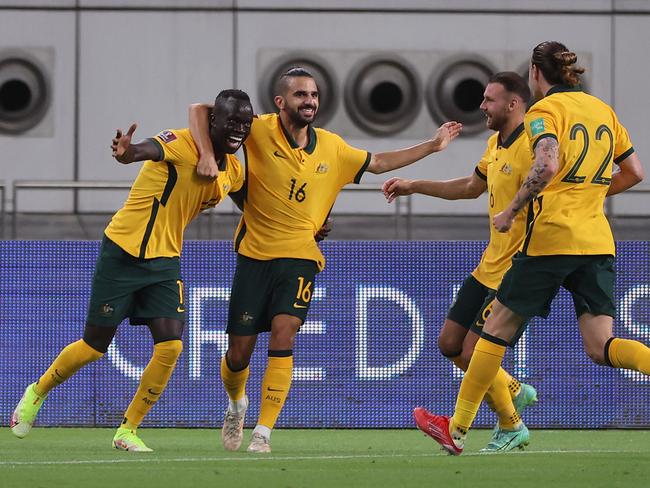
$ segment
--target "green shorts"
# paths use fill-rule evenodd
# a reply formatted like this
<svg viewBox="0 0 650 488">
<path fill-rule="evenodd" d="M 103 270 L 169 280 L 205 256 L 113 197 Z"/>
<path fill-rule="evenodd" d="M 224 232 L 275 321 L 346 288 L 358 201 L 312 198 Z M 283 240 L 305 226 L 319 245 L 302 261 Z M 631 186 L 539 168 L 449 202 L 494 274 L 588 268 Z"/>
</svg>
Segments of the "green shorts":
<svg viewBox="0 0 650 488">
<path fill-rule="evenodd" d="M 117 326 L 128 316 L 132 325 L 147 324 L 151 318 L 169 318 L 185 322 L 185 309 L 183 297 L 183 284 L 180 274 L 180 261 L 178 257 L 166 257 L 143 259 L 131 256 L 108 238 L 104 236 L 97 261 L 93 279 L 90 303 L 86 323 L 97 326 Z"/>
<path fill-rule="evenodd" d="M 254 259 L 238 254 L 236 268 L 231 289 L 227 333 L 240 336 L 248 336 L 270 331 L 272 318 L 279 314 L 287 314 L 297 317 L 304 323 L 314 289 L 314 280 L 318 270 L 317 262 L 301 259 L 281 258 L 264 261 Z"/>
<path fill-rule="evenodd" d="M 491 304 L 494 298 L 496 291 L 481 284 L 473 275 L 469 275 L 465 280 L 458 291 L 455 299 L 447 314 L 447 319 L 452 320 L 456 322 L 465 328 L 480 334 L 486 317 L 491 309 Z"/>
<path fill-rule="evenodd" d="M 562 286 L 571 293 L 577 317 L 586 314 L 615 316 L 615 305 L 613 294 L 615 278 L 614 257 L 610 255 L 571 255 L 529 256 L 518 252 L 513 258 L 512 267 L 505 275 L 497 293 L 498 300 L 514 312 L 524 317 L 540 316 L 545 318 L 549 315 L 552 301 Z"/>
</svg>

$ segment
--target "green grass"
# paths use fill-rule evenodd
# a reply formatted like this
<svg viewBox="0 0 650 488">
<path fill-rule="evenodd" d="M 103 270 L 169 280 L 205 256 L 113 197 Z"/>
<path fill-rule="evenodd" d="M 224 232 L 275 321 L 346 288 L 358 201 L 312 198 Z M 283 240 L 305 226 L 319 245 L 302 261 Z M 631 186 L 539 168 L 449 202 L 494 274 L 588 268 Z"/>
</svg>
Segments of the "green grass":
<svg viewBox="0 0 650 488">
<path fill-rule="evenodd" d="M 187 486 L 202 488 L 295 487 L 419 487 L 578 488 L 619 487 L 640 488 L 650 485 L 650 431 L 532 431 L 531 444 L 526 450 L 500 454 L 479 454 L 478 450 L 487 443 L 491 432 L 476 430 L 471 433 L 464 455 L 458 457 L 448 456 L 439 451 L 433 441 L 414 430 L 277 430 L 272 436 L 272 455 L 251 455 L 244 452 L 230 453 L 222 450 L 218 430 L 141 429 L 140 435 L 155 452 L 146 454 L 119 452 L 110 448 L 113 429 L 61 429 L 35 428 L 25 440 L 15 439 L 7 427 L 0 430 L 0 487 L 92 487 L 183 488 Z"/>
</svg>

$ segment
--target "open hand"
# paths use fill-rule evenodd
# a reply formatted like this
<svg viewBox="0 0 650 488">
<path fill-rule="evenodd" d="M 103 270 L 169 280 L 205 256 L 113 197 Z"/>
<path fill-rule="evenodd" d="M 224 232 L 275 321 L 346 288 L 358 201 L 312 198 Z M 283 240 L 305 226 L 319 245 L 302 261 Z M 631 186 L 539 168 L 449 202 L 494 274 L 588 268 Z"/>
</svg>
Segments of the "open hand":
<svg viewBox="0 0 650 488">
<path fill-rule="evenodd" d="M 444 150 L 452 140 L 459 136 L 462 130 L 462 124 L 454 121 L 443 123 L 439 128 L 438 128 L 433 138 L 434 148 L 434 152 L 438 152 Z"/>
</svg>

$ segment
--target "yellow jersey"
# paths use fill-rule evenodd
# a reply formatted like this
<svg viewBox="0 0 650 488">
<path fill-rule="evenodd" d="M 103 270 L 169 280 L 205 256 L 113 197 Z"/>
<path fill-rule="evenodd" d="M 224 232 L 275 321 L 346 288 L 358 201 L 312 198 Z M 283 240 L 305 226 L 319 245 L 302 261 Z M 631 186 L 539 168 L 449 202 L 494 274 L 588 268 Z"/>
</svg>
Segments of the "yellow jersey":
<svg viewBox="0 0 650 488">
<path fill-rule="evenodd" d="M 123 206 L 113 217 L 105 230 L 105 235 L 128 253 L 139 258 L 173 257 L 181 255 L 184 229 L 201 211 L 215 206 L 231 191 L 238 191 L 243 185 L 243 170 L 239 161 L 234 155 L 225 155 L 225 166 L 214 181 L 196 175 L 196 166 L 199 158 L 197 149 L 188 129 L 164 130 L 151 140 L 160 151 L 158 159 L 144 162 Z"/>
<path fill-rule="evenodd" d="M 619 163 L 634 152 L 628 133 L 620 123 L 612 108 L 599 99 L 583 92 L 578 88 L 554 86 L 546 96 L 531 107 L 525 118 L 525 124 L 533 149 L 542 138 L 553 137 L 559 142 L 559 170 L 546 187 L 534 201 L 534 218 L 521 250 L 528 255 L 615 255 L 615 248 L 612 233 L 604 211 L 604 202 L 612 177 L 612 162 Z"/>
<path fill-rule="evenodd" d="M 312 260 L 316 262 L 320 270 L 324 269 L 325 260 L 313 237 L 323 225 L 342 187 L 349 183 L 358 183 L 372 156 L 366 151 L 351 147 L 339 136 L 323 129 L 309 127 L 309 144 L 301 149 L 283 127 L 278 114 L 265 114 L 254 118 L 250 134 L 244 145 L 247 193 L 243 208 L 243 214 L 235 235 L 235 250 L 240 254 L 254 259 L 267 260 L 278 258 L 294 258 Z"/>
<path fill-rule="evenodd" d="M 523 209 L 515 218 L 508 233 L 499 233 L 492 224 L 493 217 L 504 210 L 510 203 L 522 185 L 532 165 L 532 154 L 530 150 L 530 144 L 522 122 L 503 143 L 498 133 L 492 135 L 488 140 L 486 150 L 475 171 L 478 176 L 487 181 L 489 199 L 488 208 L 490 223 L 490 239 L 478 265 L 471 274 L 482 284 L 490 289 L 497 289 L 506 271 L 510 268 L 513 256 L 519 249 L 525 237 L 528 213 L 528 209 Z"/>
</svg>

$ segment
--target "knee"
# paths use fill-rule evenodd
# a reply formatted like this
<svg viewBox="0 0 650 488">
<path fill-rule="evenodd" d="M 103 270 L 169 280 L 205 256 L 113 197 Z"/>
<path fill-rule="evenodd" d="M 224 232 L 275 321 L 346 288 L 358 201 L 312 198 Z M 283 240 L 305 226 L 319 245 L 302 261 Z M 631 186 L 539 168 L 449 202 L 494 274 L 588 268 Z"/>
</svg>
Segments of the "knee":
<svg viewBox="0 0 650 488">
<path fill-rule="evenodd" d="M 105 327 L 89 325 L 86 325 L 83 337 L 83 341 L 93 349 L 103 354 L 106 353 L 117 329 L 117 327 Z"/>
<path fill-rule="evenodd" d="M 228 350 L 226 354 L 226 360 L 229 368 L 234 371 L 239 371 L 245 369 L 249 364 L 252 351 L 249 351 L 245 348 L 238 347 L 231 345 Z"/>
<path fill-rule="evenodd" d="M 438 347 L 442 355 L 448 358 L 451 358 L 459 356 L 462 354 L 462 340 L 459 341 L 456 337 L 444 334 L 441 334 L 438 338 Z"/>
</svg>

